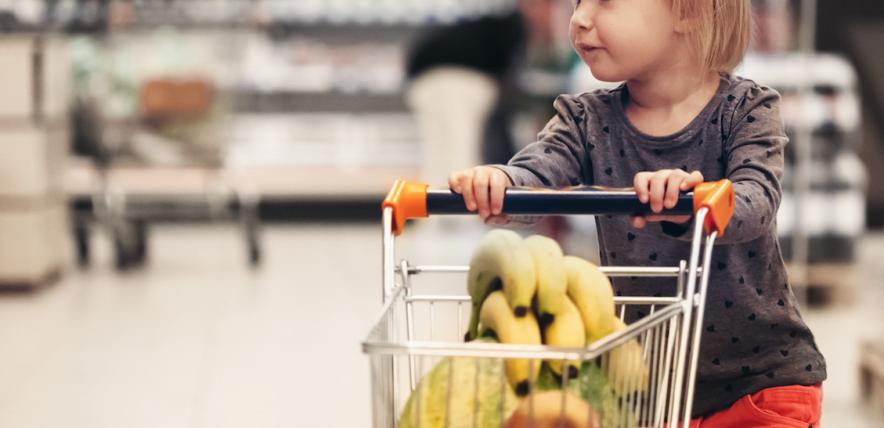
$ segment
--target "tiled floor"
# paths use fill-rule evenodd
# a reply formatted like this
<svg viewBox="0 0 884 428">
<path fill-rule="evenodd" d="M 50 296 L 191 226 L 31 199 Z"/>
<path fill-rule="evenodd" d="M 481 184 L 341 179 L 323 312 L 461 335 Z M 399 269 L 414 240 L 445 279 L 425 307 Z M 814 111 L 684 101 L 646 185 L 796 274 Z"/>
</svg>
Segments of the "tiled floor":
<svg viewBox="0 0 884 428">
<path fill-rule="evenodd" d="M 380 232 L 374 225 L 331 225 L 271 226 L 264 230 L 265 263 L 259 270 L 248 269 L 238 230 L 223 226 L 201 227 L 169 226 L 153 229 L 149 269 L 120 275 L 113 272 L 105 239 L 96 234 L 97 255 L 93 268 L 71 271 L 58 285 L 30 294 L 0 294 L 0 427 L 28 428 L 45 427 L 95 428 L 110 427 L 357 427 L 369 426 L 370 398 L 368 362 L 359 345 L 380 307 Z M 825 425 L 831 427 L 881 427 L 884 423 L 857 405 L 856 350 L 860 337 L 883 337 L 884 267 L 877 259 L 884 253 L 884 234 L 864 241 L 862 295 L 855 305 L 805 313 L 829 361 L 830 379 L 826 384 Z M 423 263 L 464 263 L 479 228 L 455 234 L 445 227 L 417 230 L 402 241 L 400 249 Z"/>
</svg>

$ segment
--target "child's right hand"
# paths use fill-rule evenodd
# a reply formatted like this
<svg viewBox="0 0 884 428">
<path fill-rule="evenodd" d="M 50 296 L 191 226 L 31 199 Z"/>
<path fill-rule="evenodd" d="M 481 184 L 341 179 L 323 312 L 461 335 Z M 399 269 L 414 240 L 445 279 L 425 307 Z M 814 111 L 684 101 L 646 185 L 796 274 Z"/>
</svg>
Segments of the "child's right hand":
<svg viewBox="0 0 884 428">
<path fill-rule="evenodd" d="M 513 185 L 508 176 L 502 170 L 487 166 L 478 166 L 469 169 L 452 172 L 449 177 L 449 187 L 455 192 L 463 195 L 467 209 L 473 212 L 478 211 L 479 216 L 488 224 L 506 224 L 506 217 L 500 216 L 502 209 L 505 189 Z"/>
</svg>

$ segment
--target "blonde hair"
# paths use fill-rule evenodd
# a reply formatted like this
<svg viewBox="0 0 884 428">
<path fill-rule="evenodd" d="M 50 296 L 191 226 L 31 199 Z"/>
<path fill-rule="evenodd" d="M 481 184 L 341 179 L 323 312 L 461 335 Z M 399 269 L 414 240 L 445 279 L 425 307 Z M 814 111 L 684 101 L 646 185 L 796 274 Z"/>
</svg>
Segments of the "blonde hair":
<svg viewBox="0 0 884 428">
<path fill-rule="evenodd" d="M 670 0 L 675 14 L 693 24 L 689 34 L 693 49 L 702 65 L 711 70 L 722 72 L 731 72 L 742 60 L 750 42 L 751 7 L 750 0 Z"/>
</svg>

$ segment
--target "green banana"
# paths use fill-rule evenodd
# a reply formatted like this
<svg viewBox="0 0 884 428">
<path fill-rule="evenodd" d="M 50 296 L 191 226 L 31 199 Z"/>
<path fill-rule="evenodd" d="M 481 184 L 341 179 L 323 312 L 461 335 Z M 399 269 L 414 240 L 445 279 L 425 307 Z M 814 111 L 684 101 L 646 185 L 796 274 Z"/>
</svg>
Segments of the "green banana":
<svg viewBox="0 0 884 428">
<path fill-rule="evenodd" d="M 495 229 L 486 234 L 480 242 L 471 259 L 469 271 L 467 288 L 472 301 L 470 321 L 466 339 L 471 340 L 477 338 L 479 318 L 479 311 L 486 297 L 495 290 L 502 289 L 516 317 L 523 317 L 527 315 L 536 289 L 536 276 L 533 259 L 522 238 L 511 230 Z"/>
<path fill-rule="evenodd" d="M 579 348 L 585 346 L 585 339 L 586 335 L 583 322 L 580 314 L 576 306 L 570 299 L 566 298 L 563 306 L 564 308 L 554 320 L 545 329 L 545 343 L 550 346 L 569 347 Z M 574 379 L 579 375 L 580 360 L 568 361 L 568 375 L 569 379 Z M 563 362 L 560 360 L 551 360 L 546 362 L 554 373 L 561 377 L 563 372 Z"/>
<path fill-rule="evenodd" d="M 616 330 L 616 320 L 612 289 L 609 279 L 593 264 L 581 258 L 572 256 L 565 256 L 564 261 L 568 279 L 567 284 L 567 294 L 577 307 L 583 320 L 586 334 L 586 343 L 590 344 L 608 335 Z"/>
<path fill-rule="evenodd" d="M 541 326 L 549 325 L 563 308 L 566 297 L 568 279 L 564 263 L 564 256 L 561 248 L 555 240 L 541 235 L 534 235 L 525 239 L 525 243 L 531 253 L 535 267 L 537 279 L 537 302 L 538 320 Z"/>
<path fill-rule="evenodd" d="M 534 316 L 530 313 L 520 318 L 514 316 L 502 291 L 494 291 L 485 299 L 480 312 L 480 321 L 483 335 L 493 332 L 500 343 L 515 344 L 527 344 L 538 345 L 542 344 L 540 329 Z M 507 378 L 518 396 L 525 396 L 530 392 L 531 386 L 539 373 L 541 365 L 540 360 L 516 359 L 506 359 L 505 364 Z"/>
</svg>

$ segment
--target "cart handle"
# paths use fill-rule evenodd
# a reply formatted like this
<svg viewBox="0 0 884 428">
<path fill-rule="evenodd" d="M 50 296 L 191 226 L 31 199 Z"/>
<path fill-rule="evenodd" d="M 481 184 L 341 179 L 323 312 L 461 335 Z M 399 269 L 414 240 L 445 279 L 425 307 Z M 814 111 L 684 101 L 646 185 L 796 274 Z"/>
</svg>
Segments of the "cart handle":
<svg viewBox="0 0 884 428">
<path fill-rule="evenodd" d="M 640 202 L 631 188 L 613 188 L 597 186 L 579 186 L 560 189 L 521 187 L 506 188 L 502 213 L 512 215 L 559 215 L 582 214 L 592 215 L 615 214 L 647 214 L 651 212 L 649 205 Z M 391 208 L 393 215 L 393 234 L 400 235 L 407 220 L 417 218 L 425 218 L 430 215 L 474 214 L 466 208 L 463 196 L 446 188 L 430 188 L 427 184 L 396 180 L 382 205 L 384 209 Z M 691 192 L 681 194 L 675 207 L 660 214 L 667 215 L 685 215 L 695 213 L 704 207 L 710 211 L 703 226 L 708 234 L 715 230 L 722 236 L 734 211 L 734 194 L 732 184 L 728 179 L 700 184 Z"/>
</svg>

